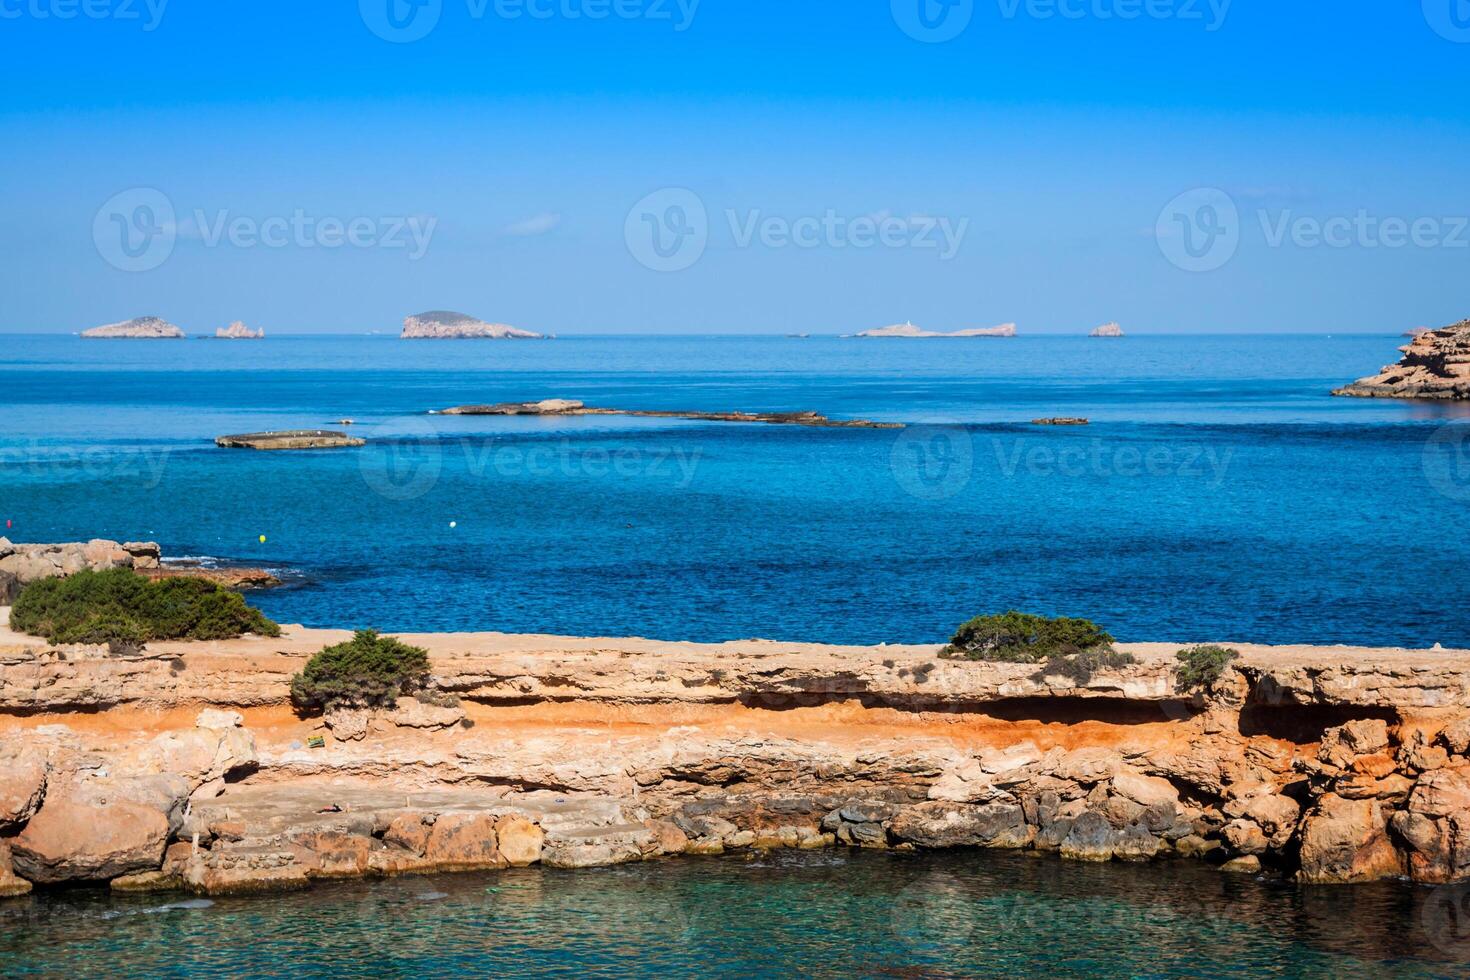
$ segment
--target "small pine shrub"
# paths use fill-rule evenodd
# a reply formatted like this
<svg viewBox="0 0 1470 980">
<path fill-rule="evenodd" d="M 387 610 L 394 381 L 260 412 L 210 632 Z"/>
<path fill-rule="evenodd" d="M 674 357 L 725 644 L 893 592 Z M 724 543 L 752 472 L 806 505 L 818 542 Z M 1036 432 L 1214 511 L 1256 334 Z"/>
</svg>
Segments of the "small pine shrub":
<svg viewBox="0 0 1470 980">
<path fill-rule="evenodd" d="M 322 649 L 291 681 L 291 700 L 300 709 L 313 709 L 394 707 L 399 696 L 409 696 L 426 689 L 429 682 L 429 664 L 427 651 L 378 634 L 374 629 L 356 632 L 352 640 Z"/>
<path fill-rule="evenodd" d="M 1050 676 L 1060 676 L 1069 678 L 1078 685 L 1086 685 L 1098 671 L 1125 667 L 1137 663 L 1133 655 L 1115 650 L 1110 647 L 1100 647 L 1071 654 L 1050 657 L 1034 677 L 1038 680 Z"/>
<path fill-rule="evenodd" d="M 1012 611 L 999 615 L 978 616 L 962 625 L 941 654 L 942 658 L 1009 663 L 1042 663 L 1050 658 L 1072 655 L 1096 649 L 1110 649 L 1114 638 L 1089 620 L 1062 617 L 1050 618 Z"/>
<path fill-rule="evenodd" d="M 249 633 L 279 637 L 280 627 L 247 603 L 241 596 L 201 579 L 175 578 L 152 581 L 125 568 L 102 571 L 85 570 L 64 578 L 47 578 L 31 583 L 22 590 L 11 610 L 10 626 L 18 631 L 47 638 L 51 643 L 108 643 L 115 649 L 138 647 L 151 640 L 195 639 L 200 640 L 230 639 Z"/>
<path fill-rule="evenodd" d="M 1178 687 L 1182 690 L 1207 687 L 1219 680 L 1230 663 L 1241 655 L 1237 650 L 1216 645 L 1199 645 L 1179 650 L 1175 655 L 1180 664 L 1176 673 Z"/>
</svg>

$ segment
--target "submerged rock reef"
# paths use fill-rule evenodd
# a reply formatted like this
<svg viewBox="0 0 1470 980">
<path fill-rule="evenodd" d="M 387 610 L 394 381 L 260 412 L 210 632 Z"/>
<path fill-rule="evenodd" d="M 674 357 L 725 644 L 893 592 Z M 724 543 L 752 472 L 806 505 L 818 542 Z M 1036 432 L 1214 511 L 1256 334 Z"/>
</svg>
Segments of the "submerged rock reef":
<svg viewBox="0 0 1470 980">
<path fill-rule="evenodd" d="M 82 645 L 62 648 L 0 628 L 0 827 L 0 895 L 63 882 L 111 882 L 116 889 L 184 888 L 209 895 L 304 887 L 319 879 L 542 864 L 571 867 L 773 848 L 1015 848 L 1092 862 L 1200 858 L 1229 871 L 1267 872 L 1307 882 L 1350 883 L 1398 875 L 1435 883 L 1470 877 L 1470 652 L 1245 646 L 1210 686 L 1182 691 L 1172 644 L 1122 644 L 1138 662 L 1077 681 L 1038 672 L 1036 665 L 949 661 L 929 646 L 842 647 L 760 641 L 715 644 L 474 634 L 403 636 L 429 651 L 437 696 L 387 709 L 301 717 L 288 704 L 289 680 L 313 653 L 349 634 L 287 626 L 281 638 L 159 643 L 120 655 Z"/>
<path fill-rule="evenodd" d="M 1338 396 L 1470 400 L 1470 319 L 1447 327 L 1414 333 L 1412 342 L 1398 349 L 1404 354 L 1398 363 L 1385 366 L 1378 375 L 1361 379 L 1332 393 Z"/>
<path fill-rule="evenodd" d="M 679 419 L 702 421 L 778 424 L 836 428 L 904 428 L 903 424 L 872 421 L 863 419 L 833 419 L 815 411 L 766 412 L 758 413 L 735 411 L 726 412 L 622 409 L 590 407 L 580 401 L 564 399 L 546 399 L 541 401 L 457 406 L 430 413 L 451 416 L 558 416 L 615 415 L 635 417 Z"/>
</svg>

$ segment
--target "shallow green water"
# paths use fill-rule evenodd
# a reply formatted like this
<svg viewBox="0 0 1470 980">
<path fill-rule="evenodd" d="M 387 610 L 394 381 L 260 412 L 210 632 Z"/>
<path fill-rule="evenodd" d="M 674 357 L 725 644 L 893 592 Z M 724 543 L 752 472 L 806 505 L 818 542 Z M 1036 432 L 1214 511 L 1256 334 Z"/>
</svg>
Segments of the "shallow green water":
<svg viewBox="0 0 1470 980">
<path fill-rule="evenodd" d="M 114 897 L 101 891 L 69 891 L 0 904 L 0 976 L 235 977 L 689 976 L 942 977 L 997 976 L 1185 977 L 1456 977 L 1470 975 L 1470 930 L 1462 922 L 1464 891 L 1385 883 L 1359 887 L 1303 887 L 1223 874 L 1194 863 L 1088 866 L 995 851 L 917 855 L 822 852 L 777 854 L 755 860 L 693 859 L 581 871 L 539 869 L 336 884 L 290 895 L 208 901 L 177 896 Z"/>
</svg>

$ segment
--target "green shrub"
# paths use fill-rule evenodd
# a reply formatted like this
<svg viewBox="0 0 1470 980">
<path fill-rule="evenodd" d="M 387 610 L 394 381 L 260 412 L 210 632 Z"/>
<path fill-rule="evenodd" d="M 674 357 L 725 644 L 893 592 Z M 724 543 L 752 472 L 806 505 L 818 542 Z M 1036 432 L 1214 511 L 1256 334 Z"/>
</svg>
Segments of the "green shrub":
<svg viewBox="0 0 1470 980">
<path fill-rule="evenodd" d="M 1040 663 L 1052 657 L 1066 656 L 1097 649 L 1111 649 L 1113 637 L 1088 620 L 1061 617 L 1049 618 L 1013 611 L 1002 614 L 976 617 L 962 625 L 941 654 L 943 658 L 1015 663 Z"/>
<path fill-rule="evenodd" d="M 110 643 L 114 648 L 136 646 L 151 640 L 194 639 L 202 640 L 229 639 L 248 633 L 278 637 L 280 627 L 244 601 L 241 596 L 201 579 L 175 578 L 151 581 L 124 568 L 104 571 L 82 571 L 65 578 L 45 578 L 27 585 L 21 592 L 11 610 L 10 626 L 17 631 L 45 637 L 52 643 Z"/>
<path fill-rule="evenodd" d="M 1086 685 L 1098 670 L 1117 669 L 1137 663 L 1133 655 L 1115 650 L 1110 647 L 1098 647 L 1076 653 L 1052 656 L 1034 676 L 1038 681 L 1047 676 L 1060 676 L 1069 678 L 1079 685 Z"/>
<path fill-rule="evenodd" d="M 423 690 L 429 682 L 428 652 L 390 637 L 382 637 L 374 629 L 356 632 L 352 640 L 326 648 L 311 658 L 301 673 L 294 676 L 291 683 L 291 699 L 298 708 L 327 710 L 339 707 L 393 707 L 398 698 Z"/>
<path fill-rule="evenodd" d="M 1199 645 L 1179 650 L 1175 655 L 1180 664 L 1177 670 L 1177 686 L 1183 690 L 1210 686 L 1222 676 L 1229 663 L 1241 656 L 1237 650 L 1216 645 Z"/>
</svg>

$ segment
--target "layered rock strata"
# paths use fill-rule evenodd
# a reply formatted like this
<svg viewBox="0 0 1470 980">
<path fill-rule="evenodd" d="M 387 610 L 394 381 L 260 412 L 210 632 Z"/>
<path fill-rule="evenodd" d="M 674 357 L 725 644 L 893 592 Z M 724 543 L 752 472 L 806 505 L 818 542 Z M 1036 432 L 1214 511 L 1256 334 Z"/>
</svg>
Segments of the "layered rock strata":
<svg viewBox="0 0 1470 980">
<path fill-rule="evenodd" d="M 479 634 L 405 636 L 429 649 L 438 687 L 459 697 L 458 707 L 402 700 L 396 710 L 300 718 L 287 705 L 288 680 L 314 651 L 349 634 L 288 627 L 283 636 L 207 644 L 159 643 L 123 656 L 0 633 L 0 832 L 9 844 L 14 882 L 111 881 L 116 888 L 181 887 L 212 894 L 307 886 L 323 878 L 543 864 L 570 867 L 782 847 L 1024 848 L 1084 861 L 1201 858 L 1230 871 L 1264 871 L 1308 882 L 1349 883 L 1397 875 L 1435 883 L 1470 878 L 1470 652 L 1250 647 L 1207 690 L 1179 691 L 1172 644 L 1124 644 L 1139 663 L 1077 683 L 1024 665 L 941 661 L 935 647 L 844 647 L 752 641 L 717 645 Z"/>
</svg>

